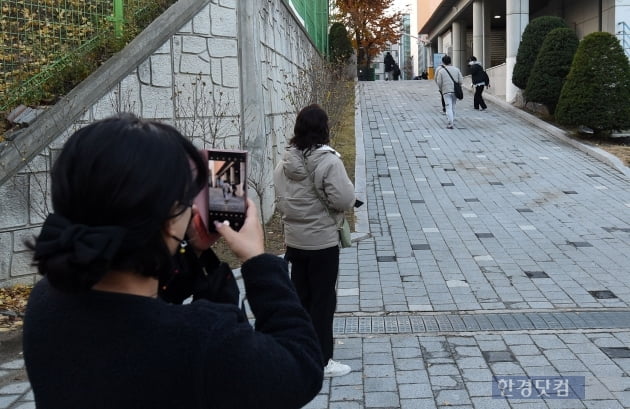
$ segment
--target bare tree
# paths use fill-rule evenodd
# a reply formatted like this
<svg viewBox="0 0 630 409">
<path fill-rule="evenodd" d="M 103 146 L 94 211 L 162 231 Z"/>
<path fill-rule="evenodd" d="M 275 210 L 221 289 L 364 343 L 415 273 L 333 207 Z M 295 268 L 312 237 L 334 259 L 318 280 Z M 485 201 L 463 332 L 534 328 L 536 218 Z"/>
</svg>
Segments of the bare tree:
<svg viewBox="0 0 630 409">
<path fill-rule="evenodd" d="M 353 100 L 354 82 L 345 80 L 342 71 L 336 68 L 335 64 L 318 59 L 312 59 L 308 66 L 299 71 L 296 81 L 288 83 L 289 89 L 285 99 L 295 112 L 312 103 L 317 103 L 326 111 L 329 117 L 331 133 L 338 131 L 344 112 L 348 105 Z"/>
<path fill-rule="evenodd" d="M 202 148 L 208 149 L 232 147 L 236 148 L 240 147 L 240 140 L 235 147 L 229 142 L 230 137 L 238 134 L 238 128 L 240 120 L 240 115 L 235 99 L 228 90 L 220 87 L 215 88 L 198 74 L 194 78 L 190 84 L 176 85 L 174 94 L 178 128 L 186 136 L 190 138 L 199 137 L 202 141 Z"/>
<path fill-rule="evenodd" d="M 264 203 L 266 195 L 273 195 L 273 189 L 268 188 L 273 185 L 272 173 L 273 159 L 270 152 L 272 146 L 266 146 L 262 148 L 250 151 L 250 168 L 248 172 L 248 184 L 255 192 L 258 202 L 258 207 L 260 210 L 260 216 L 263 223 L 267 220 Z M 265 243 L 267 240 L 267 230 L 263 229 Z"/>
</svg>

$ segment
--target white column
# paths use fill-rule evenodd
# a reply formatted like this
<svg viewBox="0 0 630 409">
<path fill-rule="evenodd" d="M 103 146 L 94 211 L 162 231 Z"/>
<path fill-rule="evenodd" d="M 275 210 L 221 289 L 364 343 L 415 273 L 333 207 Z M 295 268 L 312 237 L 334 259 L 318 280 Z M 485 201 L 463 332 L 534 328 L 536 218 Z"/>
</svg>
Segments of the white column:
<svg viewBox="0 0 630 409">
<path fill-rule="evenodd" d="M 458 67 L 461 71 L 466 62 L 466 58 L 465 54 L 466 50 L 465 38 L 466 32 L 466 27 L 465 22 L 461 21 L 454 21 L 452 25 L 453 52 L 452 58 L 452 62 L 453 66 Z"/>
<path fill-rule="evenodd" d="M 485 68 L 491 67 L 491 22 L 492 16 L 490 7 L 484 3 L 483 12 L 484 29 L 483 30 L 483 60 L 480 60 Z"/>
<path fill-rule="evenodd" d="M 419 67 L 421 57 L 419 48 L 420 44 L 417 37 L 418 33 L 417 16 L 417 2 L 411 2 L 410 23 L 410 30 L 413 35 L 410 40 L 411 48 L 411 53 L 413 64 L 412 77 L 407 79 L 411 79 L 420 74 Z"/>
<path fill-rule="evenodd" d="M 437 52 L 439 53 L 443 53 L 443 38 L 440 34 L 437 38 Z"/>
<path fill-rule="evenodd" d="M 483 13 L 485 4 L 483 0 L 475 0 L 473 3 L 473 54 L 477 59 L 485 68 L 484 59 L 484 17 Z"/>
<path fill-rule="evenodd" d="M 529 0 L 506 0 L 506 101 L 513 102 L 517 95 L 518 89 L 512 82 L 512 74 L 516 60 L 516 56 L 523 32 L 529 21 Z"/>
<path fill-rule="evenodd" d="M 485 0 L 475 0 L 473 4 L 473 54 L 482 65 L 486 68 L 490 67 L 490 46 L 491 22 L 490 9 L 487 5 Z"/>
</svg>

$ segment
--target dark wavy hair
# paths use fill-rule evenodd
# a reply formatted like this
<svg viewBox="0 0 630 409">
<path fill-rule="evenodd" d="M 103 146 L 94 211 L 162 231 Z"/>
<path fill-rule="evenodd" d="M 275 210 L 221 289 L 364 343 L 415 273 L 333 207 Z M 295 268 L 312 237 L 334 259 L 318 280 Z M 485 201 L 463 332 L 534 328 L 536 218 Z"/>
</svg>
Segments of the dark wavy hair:
<svg viewBox="0 0 630 409">
<path fill-rule="evenodd" d="M 330 142 L 330 134 L 328 120 L 328 116 L 324 110 L 317 104 L 313 104 L 303 108 L 298 114 L 294 128 L 294 137 L 288 142 L 292 145 L 303 151 L 312 149 Z"/>
<path fill-rule="evenodd" d="M 158 277 L 171 267 L 171 256 L 163 238 L 163 230 L 168 219 L 185 210 L 207 181 L 207 164 L 196 148 L 173 127 L 159 122 L 142 120 L 131 114 L 123 114 L 93 123 L 75 132 L 65 144 L 52 169 L 51 187 L 54 218 L 61 216 L 69 226 L 86 228 L 111 227 L 124 232 L 118 248 L 106 263 L 102 260 L 82 262 L 76 249 L 68 249 L 38 256 L 38 245 L 44 241 L 46 222 L 35 244 L 35 260 L 40 274 L 46 276 L 51 284 L 60 290 L 77 291 L 89 289 L 110 270 L 132 271 L 145 276 Z"/>
</svg>

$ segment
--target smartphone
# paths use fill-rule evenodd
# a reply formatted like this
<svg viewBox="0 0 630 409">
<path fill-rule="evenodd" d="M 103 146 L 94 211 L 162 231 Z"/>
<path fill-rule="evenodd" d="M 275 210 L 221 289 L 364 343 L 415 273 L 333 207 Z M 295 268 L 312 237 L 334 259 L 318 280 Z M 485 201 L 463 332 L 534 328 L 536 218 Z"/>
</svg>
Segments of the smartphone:
<svg viewBox="0 0 630 409">
<path fill-rule="evenodd" d="M 208 183 L 194 201 L 199 210 L 202 219 L 209 232 L 215 232 L 214 221 L 223 222 L 227 220 L 234 230 L 239 230 L 244 223 L 247 203 L 247 152 L 239 150 L 208 149 L 210 150 L 201 150 L 201 154 L 206 160 L 208 168 Z"/>
</svg>

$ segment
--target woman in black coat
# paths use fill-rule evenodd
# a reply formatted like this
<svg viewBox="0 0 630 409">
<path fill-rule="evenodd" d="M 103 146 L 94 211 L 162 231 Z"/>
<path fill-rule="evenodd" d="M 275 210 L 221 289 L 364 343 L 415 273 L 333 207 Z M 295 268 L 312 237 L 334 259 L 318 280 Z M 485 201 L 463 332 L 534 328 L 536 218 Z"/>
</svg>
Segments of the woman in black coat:
<svg viewBox="0 0 630 409">
<path fill-rule="evenodd" d="M 485 86 L 490 87 L 489 78 L 487 74 L 484 70 L 482 65 L 477 61 L 476 57 L 472 56 L 469 60 L 469 64 L 471 71 L 472 83 L 475 88 L 474 101 L 474 109 L 478 110 L 481 109 L 482 111 L 487 109 L 487 106 L 482 96 Z"/>
</svg>

